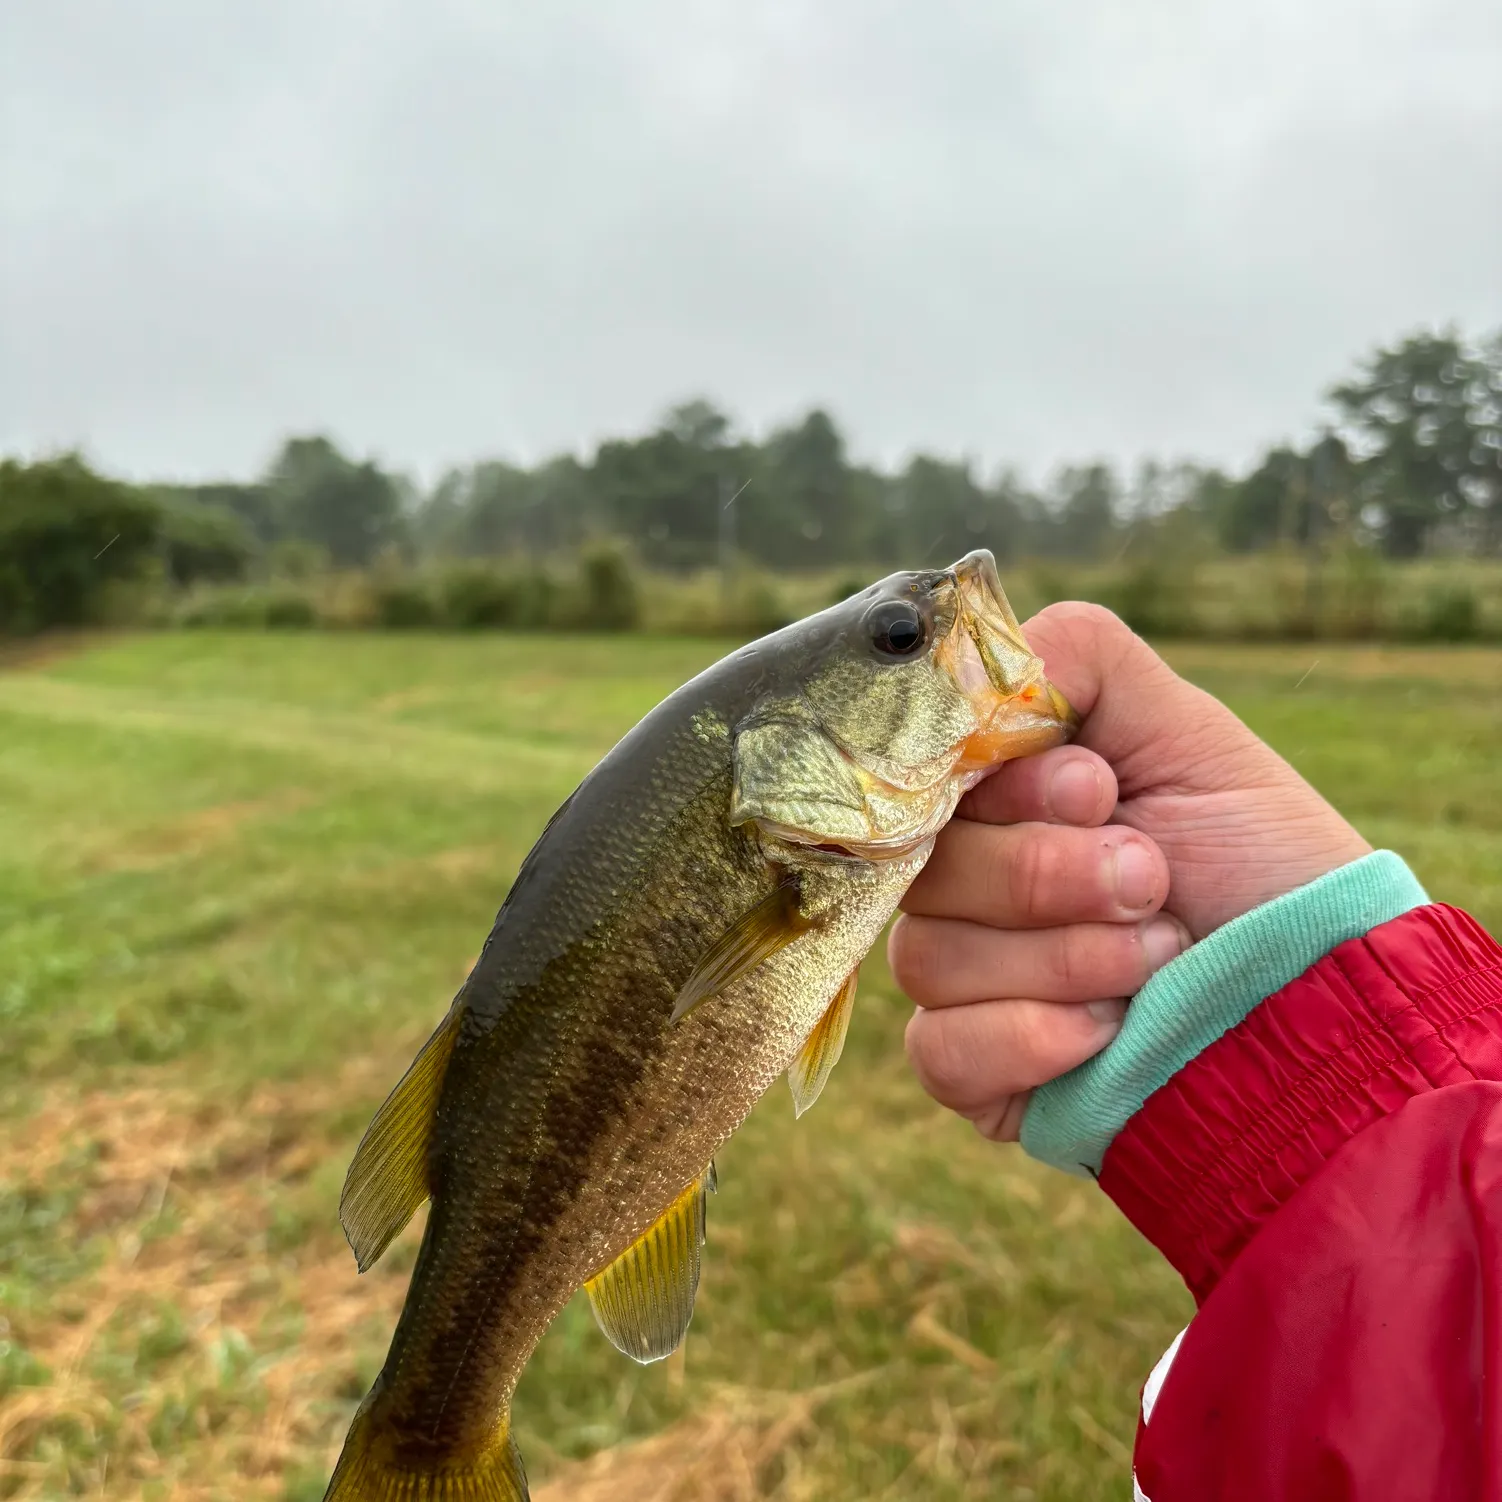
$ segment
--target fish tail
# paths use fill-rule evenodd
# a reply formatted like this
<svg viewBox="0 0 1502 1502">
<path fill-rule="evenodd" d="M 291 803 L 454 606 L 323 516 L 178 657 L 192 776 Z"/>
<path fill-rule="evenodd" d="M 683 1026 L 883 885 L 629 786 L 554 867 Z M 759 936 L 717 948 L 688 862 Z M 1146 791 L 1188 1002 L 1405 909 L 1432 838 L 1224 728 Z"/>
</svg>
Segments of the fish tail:
<svg viewBox="0 0 1502 1502">
<path fill-rule="evenodd" d="M 403 1455 L 390 1430 L 381 1423 L 378 1410 L 369 1397 L 355 1416 L 323 1502 L 528 1502 L 529 1494 L 522 1460 L 510 1434 L 509 1411 L 482 1452 L 453 1458 L 423 1456 L 419 1453 Z"/>
</svg>

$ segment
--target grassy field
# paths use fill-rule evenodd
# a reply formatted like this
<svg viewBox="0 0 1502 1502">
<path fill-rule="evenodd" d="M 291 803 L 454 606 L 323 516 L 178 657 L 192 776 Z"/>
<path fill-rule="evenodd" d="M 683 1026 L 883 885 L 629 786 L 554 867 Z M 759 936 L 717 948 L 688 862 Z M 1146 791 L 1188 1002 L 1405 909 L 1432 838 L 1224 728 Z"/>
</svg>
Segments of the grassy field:
<svg viewBox="0 0 1502 1502">
<path fill-rule="evenodd" d="M 661 639 L 177 635 L 119 639 L 0 666 L 0 1497 L 318 1498 L 345 1426 L 380 1361 L 416 1246 L 412 1230 L 374 1272 L 358 1280 L 335 1219 L 339 1184 L 360 1130 L 469 969 L 511 875 L 552 809 L 621 731 L 723 646 Z M 577 1301 L 547 1337 L 518 1395 L 519 1436 L 541 1502 L 747 1502 L 751 1499 L 1103 1499 L 1123 1496 L 1140 1380 L 1191 1311 L 1184 1289 L 1093 1187 L 1041 1170 L 931 1107 L 904 1070 L 899 1039 L 907 1013 L 878 956 L 869 962 L 846 1056 L 815 1112 L 795 1125 L 787 1092 L 773 1091 L 722 1157 L 699 1310 L 683 1353 L 646 1371 L 615 1355 Z M 1433 892 L 1502 929 L 1502 652 L 1192 648 L 1170 653 L 1180 668 L 1230 702 L 1380 842 L 1407 854 Z"/>
</svg>

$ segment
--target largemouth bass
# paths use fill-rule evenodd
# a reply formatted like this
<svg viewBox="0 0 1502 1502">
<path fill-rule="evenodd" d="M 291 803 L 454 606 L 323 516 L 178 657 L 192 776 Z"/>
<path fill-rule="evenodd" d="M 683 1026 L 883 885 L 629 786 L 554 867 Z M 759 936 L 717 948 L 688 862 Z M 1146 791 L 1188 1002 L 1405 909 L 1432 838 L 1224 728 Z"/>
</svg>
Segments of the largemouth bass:
<svg viewBox="0 0 1502 1502">
<path fill-rule="evenodd" d="M 510 1404 L 520 1373 L 548 1325 L 582 1286 L 607 1337 L 642 1363 L 671 1354 L 692 1316 L 715 1153 L 784 1072 L 800 1115 L 817 1097 L 842 1047 L 859 968 L 967 787 L 1001 761 L 1061 743 L 1074 718 L 1025 642 L 988 552 L 974 552 L 947 570 L 897 573 L 847 600 L 731 654 L 663 701 L 614 748 L 557 812 L 523 864 L 477 962 L 442 1023 L 372 1121 L 347 1175 L 340 1217 L 363 1272 L 427 1199 L 432 1205 L 407 1297 L 383 1368 L 355 1418 L 326 1496 L 333 1502 L 465 1498 L 525 1502 L 528 1486 L 511 1434 Z"/>
</svg>

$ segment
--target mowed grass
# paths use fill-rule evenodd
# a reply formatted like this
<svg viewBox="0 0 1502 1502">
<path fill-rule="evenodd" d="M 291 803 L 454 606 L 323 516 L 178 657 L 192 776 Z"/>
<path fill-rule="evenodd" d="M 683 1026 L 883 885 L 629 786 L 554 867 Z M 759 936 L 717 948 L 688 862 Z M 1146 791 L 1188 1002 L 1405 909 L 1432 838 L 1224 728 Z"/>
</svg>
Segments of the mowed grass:
<svg viewBox="0 0 1502 1502">
<path fill-rule="evenodd" d="M 339 1185 L 360 1130 L 468 972 L 513 872 L 551 812 L 599 756 L 651 705 L 724 649 L 714 643 L 517 637 L 179 635 L 111 641 L 0 671 L 0 1496 L 318 1498 L 349 1417 L 380 1362 L 415 1250 L 414 1228 L 367 1277 L 357 1278 L 335 1218 Z M 902 1002 L 877 955 L 868 962 L 846 1056 L 816 1110 L 795 1125 L 787 1092 L 774 1089 L 722 1156 L 698 1312 L 680 1356 L 644 1371 L 610 1350 L 577 1300 L 545 1339 L 517 1398 L 518 1435 L 541 1502 L 743 1502 L 747 1499 L 1102 1499 L 1123 1496 L 1140 1381 L 1192 1310 L 1179 1281 L 1096 1191 L 991 1145 L 926 1101 L 901 1060 Z M 1502 652 L 1180 647 L 1174 662 L 1245 715 L 1376 841 L 1406 854 L 1434 893 L 1502 929 Z"/>
</svg>

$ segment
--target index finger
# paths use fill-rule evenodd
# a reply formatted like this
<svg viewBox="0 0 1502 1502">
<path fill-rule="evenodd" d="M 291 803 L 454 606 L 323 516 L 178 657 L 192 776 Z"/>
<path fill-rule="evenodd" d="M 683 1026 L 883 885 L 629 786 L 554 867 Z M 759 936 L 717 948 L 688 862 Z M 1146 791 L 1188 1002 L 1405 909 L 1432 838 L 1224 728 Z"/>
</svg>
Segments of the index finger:
<svg viewBox="0 0 1502 1502">
<path fill-rule="evenodd" d="M 998 827 L 956 818 L 941 832 L 930 860 L 902 899 L 901 910 L 911 915 L 963 919 L 1003 929 L 1038 928 L 1067 923 L 1137 921 L 1156 911 L 1168 896 L 1168 863 L 1156 844 L 1138 832 L 1119 825 L 1085 829 L 1035 823 Z"/>
<path fill-rule="evenodd" d="M 1117 782 L 1111 766 L 1096 753 L 1081 746 L 1068 745 L 1006 763 L 969 792 L 957 811 L 959 816 L 984 823 L 1009 824 L 1032 822 L 1094 827 L 1107 823 L 1117 804 Z"/>
</svg>

